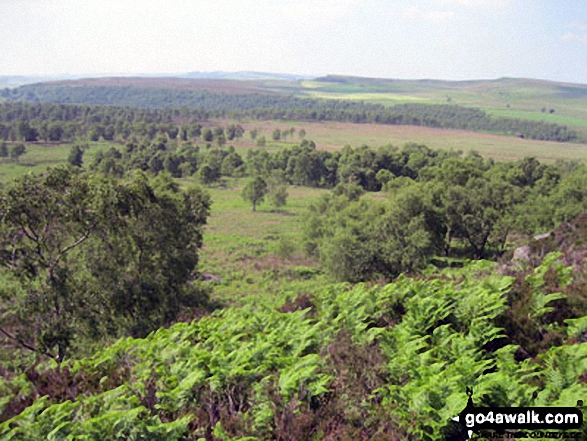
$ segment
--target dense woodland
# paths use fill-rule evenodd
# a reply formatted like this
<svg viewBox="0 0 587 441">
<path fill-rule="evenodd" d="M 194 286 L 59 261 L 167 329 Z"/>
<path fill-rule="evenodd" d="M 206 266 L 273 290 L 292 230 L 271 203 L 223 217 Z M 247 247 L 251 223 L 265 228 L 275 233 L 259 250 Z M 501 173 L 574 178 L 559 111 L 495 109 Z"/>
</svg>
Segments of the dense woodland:
<svg viewBox="0 0 587 441">
<path fill-rule="evenodd" d="M 467 404 L 466 387 L 472 387 L 479 406 L 573 406 L 586 396 L 587 350 L 587 267 L 587 169 L 576 161 L 545 164 L 532 157 L 516 162 L 496 162 L 474 153 L 430 149 L 423 145 L 346 148 L 332 152 L 318 150 L 310 139 L 272 152 L 260 146 L 241 156 L 229 142 L 248 135 L 238 123 L 223 127 L 207 127 L 203 118 L 229 113 L 258 118 L 317 119 L 320 113 L 334 119 L 403 116 L 378 122 L 450 126 L 468 121 L 468 129 L 489 130 L 484 124 L 495 124 L 483 112 L 451 106 L 399 106 L 390 109 L 354 103 L 330 109 L 327 102 L 298 108 L 299 103 L 262 95 L 233 98 L 202 94 L 208 109 L 140 108 L 59 104 L 3 103 L 0 107 L 1 156 L 10 156 L 16 147 L 40 140 L 72 143 L 69 161 L 40 175 L 27 174 L 0 187 L 0 436 L 7 439 L 182 439 L 199 440 L 276 439 L 281 440 L 352 439 L 429 440 L 466 439 L 465 428 L 451 421 Z M 238 183 L 253 212 L 267 198 L 273 210 L 286 212 L 289 187 L 324 188 L 324 194 L 308 206 L 300 221 L 299 246 L 316 267 L 283 280 L 283 288 L 235 305 L 216 301 L 213 284 L 203 282 L 199 265 L 206 223 L 214 204 L 204 187 L 223 187 L 229 179 Z M 112 141 L 86 161 L 87 141 Z M 512 260 L 514 247 L 525 245 L 526 255 Z M 538 130 L 564 130 L 539 123 L 526 123 Z M 176 105 L 195 97 L 179 90 Z M 142 96 L 164 108 L 155 92 Z M 24 88 L 3 95 L 19 99 Z M 505 132 L 520 131 L 521 123 L 513 123 Z M 278 132 L 273 139 L 295 134 Z M 64 101 L 78 98 L 59 93 Z"/>
</svg>

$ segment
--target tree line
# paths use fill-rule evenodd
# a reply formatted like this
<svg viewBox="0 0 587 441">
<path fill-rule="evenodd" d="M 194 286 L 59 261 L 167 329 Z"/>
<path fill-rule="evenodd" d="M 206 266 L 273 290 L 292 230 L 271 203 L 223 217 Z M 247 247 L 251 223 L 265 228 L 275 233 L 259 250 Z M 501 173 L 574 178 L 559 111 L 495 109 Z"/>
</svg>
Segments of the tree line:
<svg viewBox="0 0 587 441">
<path fill-rule="evenodd" d="M 388 107 L 359 101 L 315 99 L 270 93 L 227 94 L 202 91 L 167 89 L 148 89 L 137 87 L 112 87 L 28 85 L 13 89 L 3 89 L 0 96 L 11 102 L 51 103 L 92 106 L 126 106 L 137 109 L 159 109 L 153 114 L 167 117 L 167 122 L 177 122 L 188 117 L 193 121 L 197 118 L 243 118 L 304 121 L 332 121 L 397 125 L 410 125 L 494 132 L 527 138 L 565 142 L 578 139 L 577 133 L 566 126 L 552 123 L 511 118 L 494 118 L 481 109 L 450 105 L 402 104 Z M 120 125 L 119 119 L 126 119 L 123 110 L 114 110 L 112 114 L 121 116 L 108 125 Z M 80 114 L 80 110 L 59 111 L 55 116 L 68 112 Z M 0 111 L 0 124 L 4 112 Z M 135 115 L 142 113 L 136 110 Z"/>
</svg>

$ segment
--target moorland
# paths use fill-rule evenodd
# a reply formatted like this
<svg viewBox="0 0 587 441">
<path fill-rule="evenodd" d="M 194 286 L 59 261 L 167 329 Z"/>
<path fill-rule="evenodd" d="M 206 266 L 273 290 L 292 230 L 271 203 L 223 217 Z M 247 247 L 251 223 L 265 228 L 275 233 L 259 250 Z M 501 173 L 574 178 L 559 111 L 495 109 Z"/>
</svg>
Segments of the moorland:
<svg viewBox="0 0 587 441">
<path fill-rule="evenodd" d="M 476 406 L 574 406 L 586 396 L 587 350 L 586 248 L 587 228 L 587 86 L 523 79 L 460 82 L 392 80 L 329 76 L 321 78 L 196 79 L 192 78 L 98 78 L 27 84 L 0 91 L 0 436 L 7 439 L 280 439 L 408 439 L 421 440 L 466 439 L 466 427 L 451 420 L 467 405 L 467 388 L 473 388 Z"/>
</svg>

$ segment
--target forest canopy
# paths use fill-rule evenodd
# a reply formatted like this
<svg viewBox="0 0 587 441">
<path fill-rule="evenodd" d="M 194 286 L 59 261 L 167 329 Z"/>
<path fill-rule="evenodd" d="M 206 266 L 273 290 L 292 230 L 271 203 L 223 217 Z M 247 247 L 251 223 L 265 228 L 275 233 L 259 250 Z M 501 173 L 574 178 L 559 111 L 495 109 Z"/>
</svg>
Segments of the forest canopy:
<svg viewBox="0 0 587 441">
<path fill-rule="evenodd" d="M 0 288 L 0 297 L 3 306 L 0 332 L 16 345 L 61 360 L 74 349 L 78 349 L 99 339 L 126 335 L 143 336 L 175 319 L 182 308 L 205 303 L 205 296 L 189 283 L 196 275 L 198 259 L 198 250 L 202 243 L 202 228 L 206 221 L 210 205 L 209 196 L 197 187 L 181 192 L 175 183 L 162 176 L 151 181 L 140 171 L 118 182 L 103 176 L 60 166 L 40 176 L 25 175 L 0 191 L 0 276 L 4 282 Z"/>
</svg>

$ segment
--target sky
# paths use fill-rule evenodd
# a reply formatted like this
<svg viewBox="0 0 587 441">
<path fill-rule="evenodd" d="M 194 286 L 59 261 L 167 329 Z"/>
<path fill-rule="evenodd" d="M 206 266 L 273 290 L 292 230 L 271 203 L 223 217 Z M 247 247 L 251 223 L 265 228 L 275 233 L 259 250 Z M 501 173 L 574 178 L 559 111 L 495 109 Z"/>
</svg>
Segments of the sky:
<svg viewBox="0 0 587 441">
<path fill-rule="evenodd" d="M 254 71 L 318 76 L 332 74 L 385 78 L 467 80 L 505 77 L 534 78 L 587 84 L 587 2 L 581 0 L 218 0 L 0 0 L 0 75 L 116 74 Z"/>
</svg>

